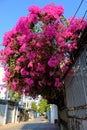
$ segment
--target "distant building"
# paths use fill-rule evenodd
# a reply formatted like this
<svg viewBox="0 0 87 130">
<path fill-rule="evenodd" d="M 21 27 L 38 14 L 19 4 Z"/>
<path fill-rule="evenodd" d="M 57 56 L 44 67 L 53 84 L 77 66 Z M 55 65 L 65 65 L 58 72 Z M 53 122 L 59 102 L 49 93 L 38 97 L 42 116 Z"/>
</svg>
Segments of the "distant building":
<svg viewBox="0 0 87 130">
<path fill-rule="evenodd" d="M 26 96 L 25 96 L 24 92 L 21 98 L 21 101 L 19 102 L 19 106 L 24 108 L 27 109 L 31 109 L 31 102 L 35 101 L 37 104 L 41 98 L 41 96 L 36 97 L 38 98 L 33 99 L 32 97 Z"/>
<path fill-rule="evenodd" d="M 4 69 L 1 65 L 0 67 L 0 99 L 6 99 L 8 94 L 7 89 L 4 85 L 6 84 L 3 82 L 4 74 Z"/>
<path fill-rule="evenodd" d="M 7 88 L 2 86 L 0 88 L 0 99 L 6 99 L 8 94 Z"/>
<path fill-rule="evenodd" d="M 4 69 L 1 65 L 0 67 L 0 87 L 4 84 L 3 79 L 4 77 L 4 72 L 5 74 Z"/>
</svg>

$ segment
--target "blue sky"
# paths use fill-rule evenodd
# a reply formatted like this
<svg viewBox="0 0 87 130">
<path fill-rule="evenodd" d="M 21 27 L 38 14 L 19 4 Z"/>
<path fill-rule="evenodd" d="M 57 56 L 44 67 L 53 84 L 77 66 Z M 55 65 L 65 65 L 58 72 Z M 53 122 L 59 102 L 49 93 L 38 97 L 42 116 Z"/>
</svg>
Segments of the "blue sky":
<svg viewBox="0 0 87 130">
<path fill-rule="evenodd" d="M 2 43 L 2 41 L 4 33 L 8 31 L 13 28 L 16 23 L 21 16 L 24 16 L 28 14 L 28 7 L 32 5 L 39 5 L 37 6 L 42 7 L 47 4 L 53 2 L 58 5 L 62 5 L 64 7 L 65 11 L 64 15 L 66 18 L 70 17 L 74 15 L 81 1 L 82 0 L 71 0 L 73 1 L 67 0 L 51 0 L 53 1 L 49 0 L 0 0 L 0 43 Z M 82 17 L 87 9 L 87 0 L 84 0 L 84 1 L 81 7 L 76 16 L 78 17 Z M 2 48 L 1 46 L 0 49 Z"/>
</svg>

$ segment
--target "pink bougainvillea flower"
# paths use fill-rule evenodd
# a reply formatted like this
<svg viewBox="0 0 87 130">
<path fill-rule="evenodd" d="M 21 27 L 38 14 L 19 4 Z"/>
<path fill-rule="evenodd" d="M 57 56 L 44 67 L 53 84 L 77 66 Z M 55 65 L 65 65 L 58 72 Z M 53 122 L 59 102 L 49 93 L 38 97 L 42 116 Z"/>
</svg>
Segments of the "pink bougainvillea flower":
<svg viewBox="0 0 87 130">
<path fill-rule="evenodd" d="M 26 83 L 31 86 L 31 84 L 32 86 L 34 82 L 33 81 L 31 78 L 26 78 Z"/>
<path fill-rule="evenodd" d="M 50 59 L 48 62 L 48 64 L 50 67 L 54 67 L 57 66 L 59 62 L 58 63 L 58 59 L 54 56 L 51 58 Z"/>
<path fill-rule="evenodd" d="M 38 6 L 34 5 L 30 6 L 28 10 L 30 11 L 28 12 L 31 12 L 33 14 L 37 14 L 41 12 L 41 10 Z"/>
<path fill-rule="evenodd" d="M 24 76 L 29 74 L 29 72 L 24 69 L 26 68 L 22 68 L 21 71 L 21 75 L 23 75 Z"/>
<path fill-rule="evenodd" d="M 25 91 L 29 91 L 30 87 L 31 86 L 26 85 L 28 86 L 25 86 Z"/>
<path fill-rule="evenodd" d="M 48 16 L 51 16 L 55 18 L 55 19 L 59 19 L 59 18 L 64 12 L 64 10 L 62 6 L 57 6 L 52 3 L 47 5 L 41 10 L 44 12 L 48 14 Z"/>
<path fill-rule="evenodd" d="M 75 18 L 66 20 L 63 15 L 64 14 L 64 10 L 62 6 L 55 5 L 54 3 L 50 3 L 52 4 L 48 4 L 42 8 L 40 8 L 37 6 L 32 5 L 34 6 L 29 7 L 29 12 L 27 16 L 24 16 L 20 18 L 12 30 L 9 31 L 4 34 L 2 45 L 4 46 L 4 48 L 0 53 L 0 60 L 1 60 L 4 67 L 5 72 L 5 76 L 4 81 L 5 81 L 7 86 L 9 86 L 11 90 L 17 91 L 21 94 L 22 94 L 22 90 L 25 90 L 25 94 L 28 95 L 35 97 L 35 95 L 41 94 L 44 97 L 49 98 L 56 97 L 59 91 L 63 85 L 62 79 L 64 75 L 68 69 L 69 65 L 72 63 L 71 54 L 78 49 L 78 42 L 80 38 L 83 31 L 87 25 L 87 21 L 83 19 L 79 18 Z"/>
<path fill-rule="evenodd" d="M 50 73 L 49 71 L 50 76 L 53 76 L 54 74 L 55 73 L 51 71 Z"/>
<path fill-rule="evenodd" d="M 55 86 L 57 87 L 61 87 L 62 83 L 61 83 L 59 78 L 56 78 L 55 81 Z"/>
<path fill-rule="evenodd" d="M 33 64 L 31 60 L 28 65 L 28 67 L 33 67 Z"/>
<path fill-rule="evenodd" d="M 18 72 L 21 68 L 20 66 L 16 66 L 15 68 Z"/>
</svg>

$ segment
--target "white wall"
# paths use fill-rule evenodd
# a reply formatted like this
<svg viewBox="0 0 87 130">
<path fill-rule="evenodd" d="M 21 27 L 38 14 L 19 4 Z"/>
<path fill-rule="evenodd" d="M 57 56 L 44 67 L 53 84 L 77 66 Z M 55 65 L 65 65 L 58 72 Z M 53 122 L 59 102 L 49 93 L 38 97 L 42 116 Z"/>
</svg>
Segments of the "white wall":
<svg viewBox="0 0 87 130">
<path fill-rule="evenodd" d="M 51 123 L 55 123 L 55 119 L 59 120 L 58 119 L 58 108 L 55 104 L 51 104 L 51 118 L 50 116 L 51 120 L 50 118 Z"/>
</svg>

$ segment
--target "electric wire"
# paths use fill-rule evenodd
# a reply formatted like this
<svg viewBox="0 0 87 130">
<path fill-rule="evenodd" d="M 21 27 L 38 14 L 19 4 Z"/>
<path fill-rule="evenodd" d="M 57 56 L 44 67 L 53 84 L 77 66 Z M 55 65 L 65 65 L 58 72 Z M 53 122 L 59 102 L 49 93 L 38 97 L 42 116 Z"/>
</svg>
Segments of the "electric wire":
<svg viewBox="0 0 87 130">
<path fill-rule="evenodd" d="M 73 17 L 70 22 L 71 25 L 72 21 L 75 17 L 82 5 L 84 1 L 85 0 L 81 0 L 81 1 Z"/>
<path fill-rule="evenodd" d="M 87 9 L 84 14 L 83 19 L 84 19 L 87 13 Z M 87 18 L 86 17 L 86 19 L 87 19 Z"/>
</svg>

